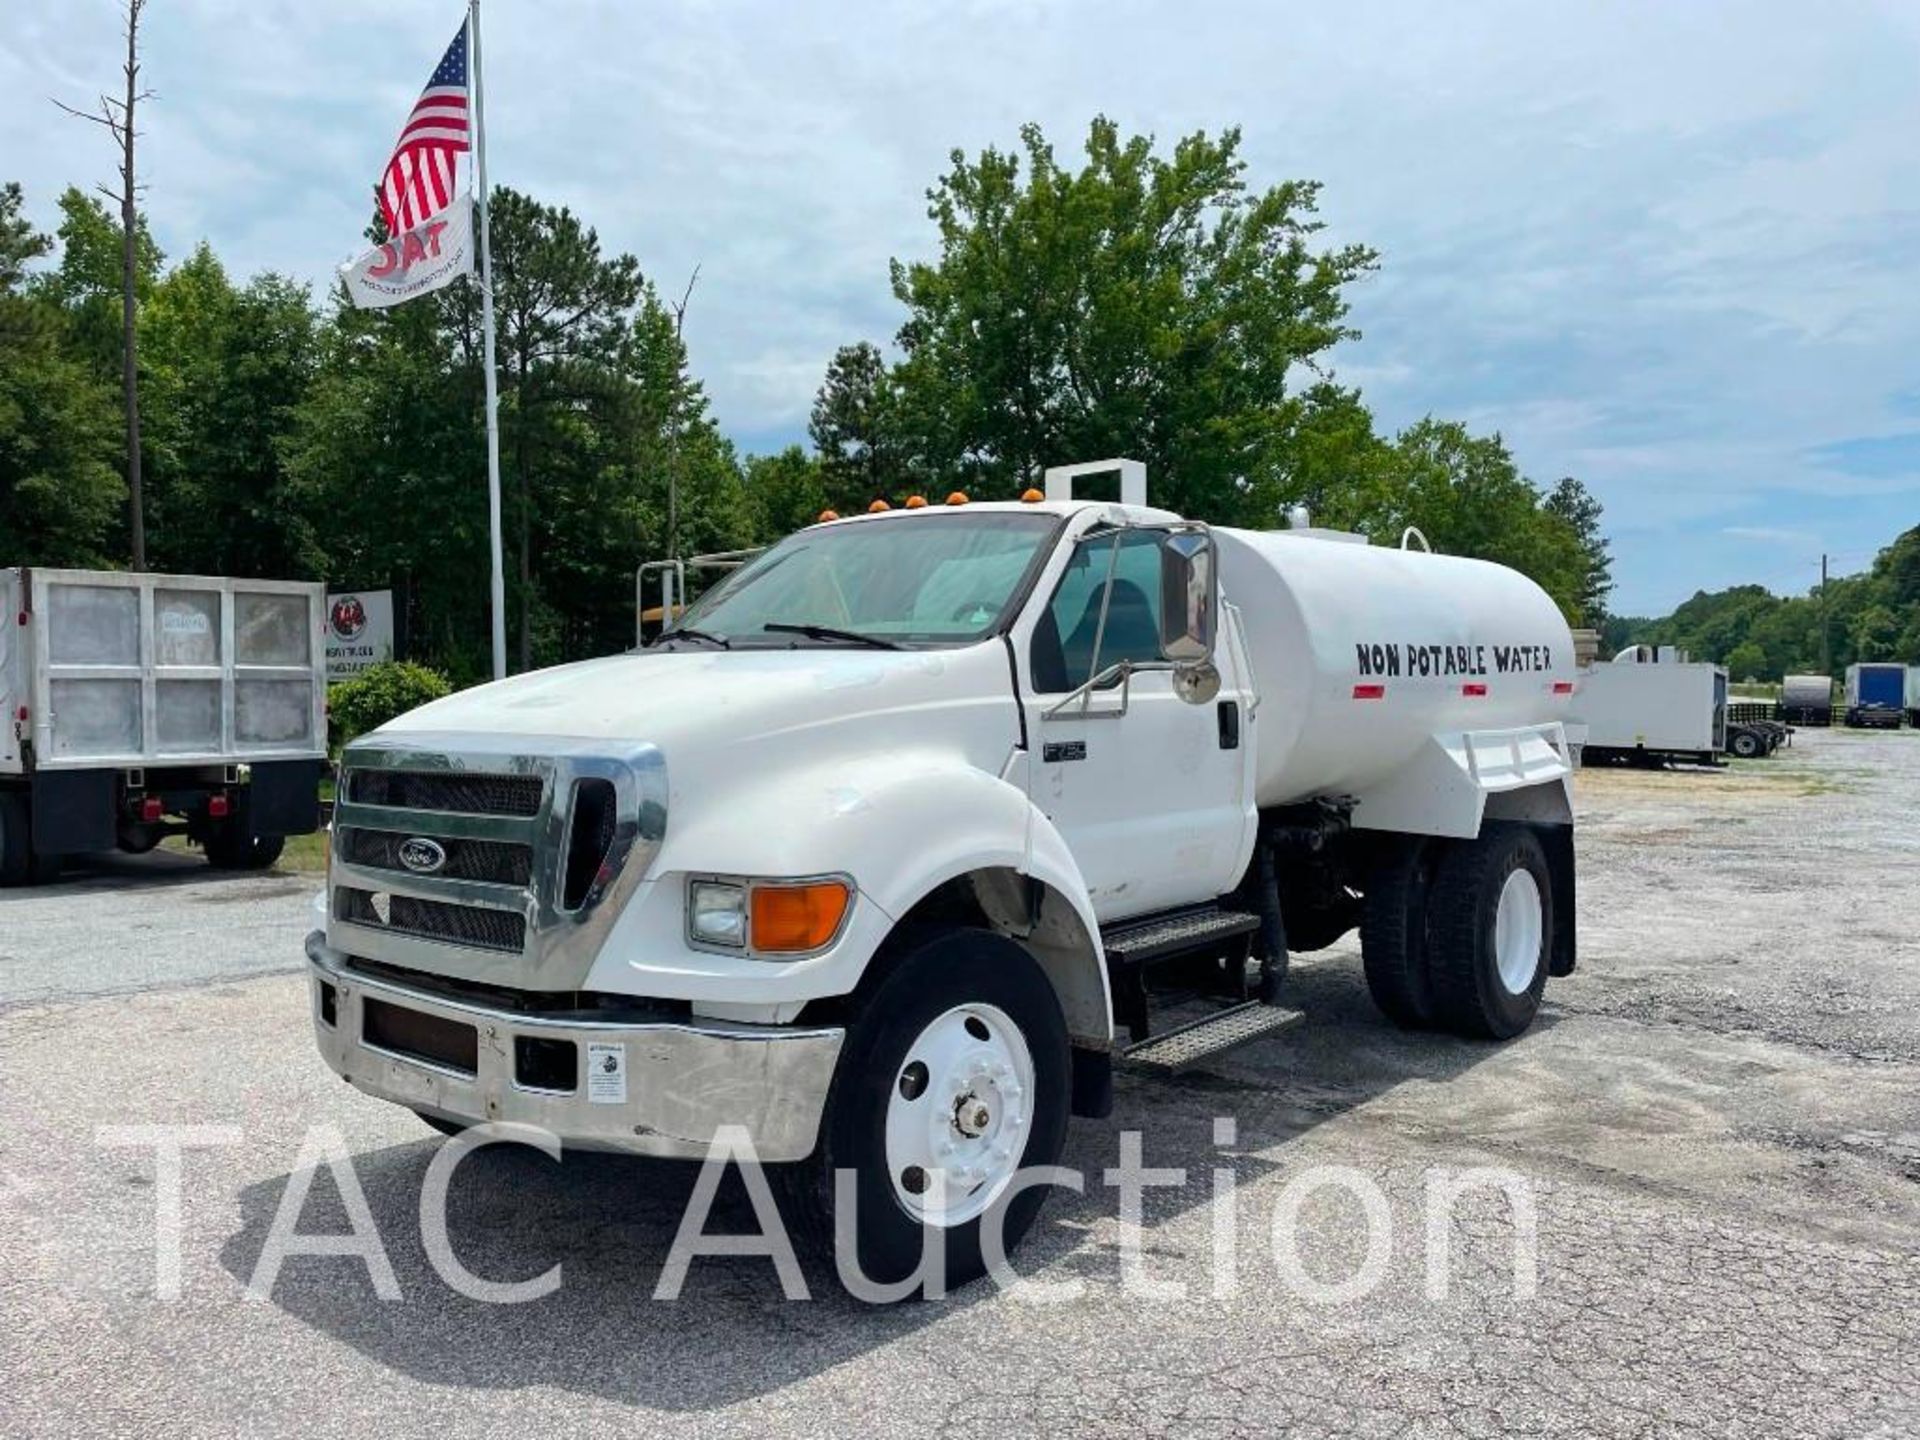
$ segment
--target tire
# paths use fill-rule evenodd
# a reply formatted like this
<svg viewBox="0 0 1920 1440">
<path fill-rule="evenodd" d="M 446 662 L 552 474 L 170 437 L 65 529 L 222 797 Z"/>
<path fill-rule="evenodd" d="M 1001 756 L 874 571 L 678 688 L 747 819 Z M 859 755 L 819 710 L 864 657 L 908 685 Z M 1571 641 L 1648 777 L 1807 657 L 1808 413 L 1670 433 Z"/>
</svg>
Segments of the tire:
<svg viewBox="0 0 1920 1440">
<path fill-rule="evenodd" d="M 1756 758 L 1761 754 L 1762 745 L 1759 737 L 1749 731 L 1742 730 L 1734 733 L 1729 739 L 1729 748 L 1736 757 L 1746 759 Z"/>
<path fill-rule="evenodd" d="M 853 1240 L 861 1274 L 877 1285 L 897 1283 L 918 1270 L 927 1228 L 944 1232 L 946 1289 L 957 1289 L 985 1272 L 980 1236 L 983 1217 L 998 1216 L 1007 1253 L 1031 1226 L 1047 1196 L 1045 1186 L 1022 1188 L 1009 1202 L 997 1196 L 1016 1169 L 1056 1164 L 1066 1138 L 1072 1065 L 1065 1023 L 1051 985 L 1032 958 L 1013 942 L 981 930 L 929 931 L 887 972 L 861 1006 L 839 1059 L 814 1156 L 783 1176 L 797 1227 L 818 1253 L 833 1254 L 836 1170 L 854 1170 L 857 1211 Z M 972 1160 L 992 1173 L 969 1192 L 963 1179 L 953 1189 L 946 1218 L 909 1211 L 913 1170 L 925 1184 L 927 1168 L 904 1164 L 898 1178 L 891 1167 L 919 1155 L 918 1142 L 963 1147 L 942 1173 L 973 1169 Z M 996 1161 L 992 1141 L 1024 1111 L 1018 1154 Z M 983 1130 L 971 1137 L 960 1128 L 959 1110 L 971 1101 Z M 971 1066 L 1004 1060 L 1011 1079 L 974 1075 Z M 1032 1085 L 1023 1087 L 1014 1035 L 1024 1050 Z"/>
<path fill-rule="evenodd" d="M 205 847 L 207 859 L 213 868 L 224 870 L 259 870 L 268 868 L 279 858 L 284 848 L 284 836 L 251 837 L 231 826 L 224 826 L 209 838 Z"/>
<path fill-rule="evenodd" d="M 1419 837 L 1402 837 L 1381 856 L 1368 875 L 1361 924 L 1361 938 L 1366 981 L 1375 1004 L 1387 1018 L 1405 1029 L 1430 1028 L 1435 1014 L 1428 953 L 1427 910 L 1438 844 Z"/>
<path fill-rule="evenodd" d="M 1553 889 L 1547 858 L 1539 841 L 1526 826 L 1489 822 L 1478 839 L 1453 843 L 1443 854 L 1434 879 L 1428 926 L 1436 1016 L 1449 1030 L 1474 1038 L 1508 1039 L 1526 1030 L 1537 1012 L 1547 979 L 1553 932 Z M 1503 901 L 1514 907 L 1501 925 Z M 1506 967 L 1503 975 L 1501 946 L 1506 945 Z"/>
<path fill-rule="evenodd" d="M 0 792 L 0 887 L 25 886 L 44 883 L 58 877 L 62 864 L 61 857 L 36 855 L 32 846 L 31 806 L 27 795 L 17 792 Z"/>
</svg>

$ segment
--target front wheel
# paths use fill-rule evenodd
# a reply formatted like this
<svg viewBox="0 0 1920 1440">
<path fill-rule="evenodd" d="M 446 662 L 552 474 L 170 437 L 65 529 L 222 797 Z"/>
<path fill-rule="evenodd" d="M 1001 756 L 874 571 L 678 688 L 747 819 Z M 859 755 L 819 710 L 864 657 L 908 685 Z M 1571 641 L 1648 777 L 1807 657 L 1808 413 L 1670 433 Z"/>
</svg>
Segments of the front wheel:
<svg viewBox="0 0 1920 1440">
<path fill-rule="evenodd" d="M 1070 1093 L 1070 1051 L 1064 1020 L 1051 985 L 1030 956 L 1013 942 L 984 931 L 955 929 L 920 940 L 876 987 L 852 1025 L 838 1065 L 815 1155 L 792 1178 L 802 1224 L 817 1243 L 836 1245 L 837 1171 L 852 1172 L 850 1240 L 861 1275 L 878 1286 L 901 1282 L 919 1268 L 930 1231 L 945 1254 L 944 1286 L 957 1288 L 985 1272 L 982 1225 L 998 1225 L 1004 1251 L 1009 1251 L 1032 1224 L 1045 1198 L 1044 1186 L 1016 1184 L 1018 1171 L 1056 1163 L 1065 1141 Z"/>
<path fill-rule="evenodd" d="M 1461 1035 L 1508 1039 L 1527 1029 L 1538 1010 L 1548 974 L 1553 925 L 1551 873 L 1544 849 L 1532 831 L 1518 824 L 1489 823 L 1479 838 L 1450 846 L 1438 868 L 1428 915 L 1436 1010 L 1443 1023 Z"/>
</svg>

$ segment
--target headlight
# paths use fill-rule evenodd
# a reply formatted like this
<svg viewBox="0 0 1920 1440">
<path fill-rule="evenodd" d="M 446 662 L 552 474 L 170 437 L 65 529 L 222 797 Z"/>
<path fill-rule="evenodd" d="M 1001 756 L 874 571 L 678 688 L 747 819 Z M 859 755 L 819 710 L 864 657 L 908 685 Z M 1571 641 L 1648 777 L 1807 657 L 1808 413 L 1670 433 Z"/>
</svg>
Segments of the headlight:
<svg viewBox="0 0 1920 1440">
<path fill-rule="evenodd" d="M 851 902 L 852 884 L 840 876 L 801 879 L 693 880 L 688 893 L 688 934 L 695 943 L 739 949 L 771 957 L 807 954 L 827 947 L 839 933 Z"/>
<path fill-rule="evenodd" d="M 710 944 L 744 948 L 747 934 L 747 893 L 745 887 L 732 883 L 712 881 L 696 881 L 691 885 L 689 903 L 689 932 L 693 939 Z"/>
</svg>

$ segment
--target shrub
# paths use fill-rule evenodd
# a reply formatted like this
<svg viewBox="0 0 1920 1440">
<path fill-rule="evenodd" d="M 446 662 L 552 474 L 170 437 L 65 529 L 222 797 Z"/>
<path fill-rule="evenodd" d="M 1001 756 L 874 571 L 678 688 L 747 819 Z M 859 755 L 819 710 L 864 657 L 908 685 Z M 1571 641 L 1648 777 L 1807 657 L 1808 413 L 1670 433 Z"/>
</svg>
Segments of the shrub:
<svg viewBox="0 0 1920 1440">
<path fill-rule="evenodd" d="M 450 680 L 437 670 L 411 662 L 391 661 L 374 664 L 353 678 L 328 687 L 330 741 L 336 748 L 404 713 L 453 692 Z"/>
</svg>

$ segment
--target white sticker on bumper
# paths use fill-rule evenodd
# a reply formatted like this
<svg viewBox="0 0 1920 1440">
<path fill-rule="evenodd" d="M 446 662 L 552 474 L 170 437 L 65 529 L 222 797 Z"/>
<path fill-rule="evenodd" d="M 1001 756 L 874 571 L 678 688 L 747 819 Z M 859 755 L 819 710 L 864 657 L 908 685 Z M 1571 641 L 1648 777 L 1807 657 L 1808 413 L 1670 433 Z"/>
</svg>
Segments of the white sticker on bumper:
<svg viewBox="0 0 1920 1440">
<path fill-rule="evenodd" d="M 587 1047 L 587 1087 L 589 1104 L 625 1104 L 627 1100 L 626 1067 L 626 1047 L 620 1043 L 590 1042 Z"/>
</svg>

